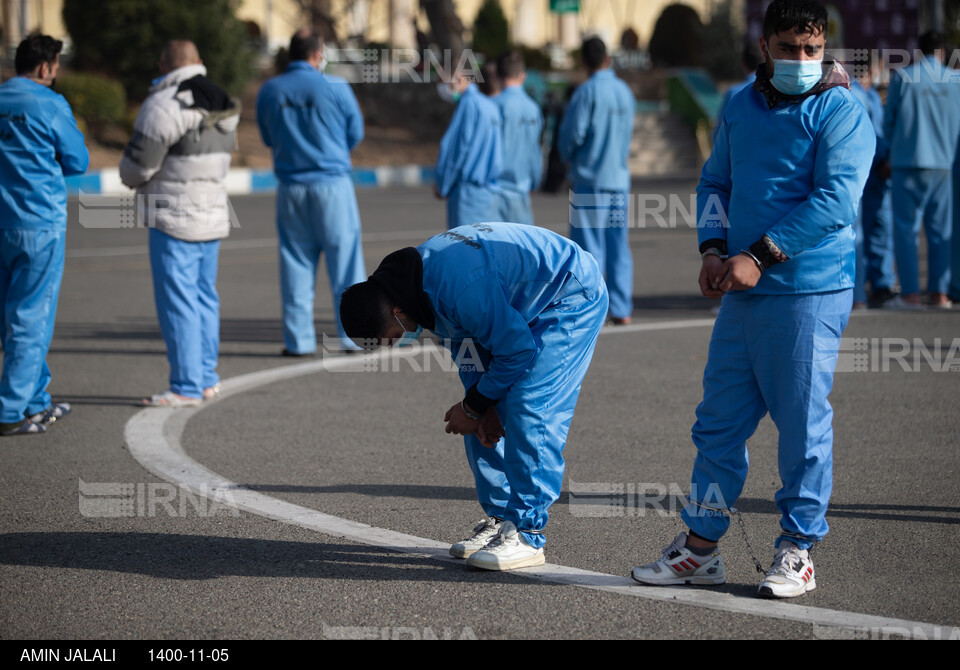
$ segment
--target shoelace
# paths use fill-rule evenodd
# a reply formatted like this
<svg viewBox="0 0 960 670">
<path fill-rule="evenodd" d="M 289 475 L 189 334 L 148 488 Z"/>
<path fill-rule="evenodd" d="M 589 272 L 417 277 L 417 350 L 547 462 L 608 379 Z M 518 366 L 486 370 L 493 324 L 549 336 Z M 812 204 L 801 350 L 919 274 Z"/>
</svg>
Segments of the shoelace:
<svg viewBox="0 0 960 670">
<path fill-rule="evenodd" d="M 488 519 L 483 519 L 477 523 L 473 529 L 473 533 L 471 537 L 461 540 L 464 542 L 470 541 L 474 539 L 483 531 L 488 527 L 495 527 Z"/>
<path fill-rule="evenodd" d="M 799 567 L 802 563 L 802 559 L 798 554 L 798 550 L 794 549 L 790 549 L 784 551 L 778 552 L 770 571 L 773 574 L 778 574 L 786 576 L 791 573 L 797 573 Z"/>
<path fill-rule="evenodd" d="M 665 559 L 669 558 L 671 554 L 675 552 L 679 553 L 684 545 L 676 540 L 662 550 L 662 557 Z"/>
</svg>

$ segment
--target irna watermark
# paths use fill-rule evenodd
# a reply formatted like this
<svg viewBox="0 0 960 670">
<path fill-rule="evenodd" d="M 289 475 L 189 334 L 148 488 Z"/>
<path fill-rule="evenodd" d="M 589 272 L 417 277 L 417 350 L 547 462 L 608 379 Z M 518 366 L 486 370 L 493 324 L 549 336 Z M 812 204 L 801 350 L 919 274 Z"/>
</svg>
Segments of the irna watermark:
<svg viewBox="0 0 960 670">
<path fill-rule="evenodd" d="M 166 483 L 92 483 L 79 479 L 79 511 L 84 517 L 95 518 L 151 517 L 163 515 L 170 517 L 185 517 L 189 516 L 210 517 L 221 515 L 236 517 L 240 514 L 231 491 L 208 487 L 202 483 L 196 492 L 185 487 Z"/>
</svg>

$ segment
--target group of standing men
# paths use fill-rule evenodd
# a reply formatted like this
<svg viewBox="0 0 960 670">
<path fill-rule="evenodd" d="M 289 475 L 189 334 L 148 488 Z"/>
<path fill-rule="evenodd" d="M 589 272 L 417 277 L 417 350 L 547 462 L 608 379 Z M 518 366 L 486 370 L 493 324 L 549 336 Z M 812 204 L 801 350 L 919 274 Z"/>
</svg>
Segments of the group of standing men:
<svg viewBox="0 0 960 670">
<path fill-rule="evenodd" d="M 768 411 L 779 429 L 778 459 L 782 485 L 775 498 L 781 516 L 776 558 L 758 590 L 763 597 L 796 597 L 817 586 L 809 549 L 827 533 L 826 512 L 832 488 L 832 410 L 829 403 L 839 341 L 852 307 L 855 267 L 853 223 L 876 150 L 876 134 L 842 67 L 824 58 L 828 11 L 813 0 L 774 0 L 766 11 L 757 80 L 728 101 L 698 187 L 699 286 L 704 296 L 722 300 L 712 336 L 693 436 L 697 449 L 684 521 L 688 527 L 653 562 L 633 568 L 632 577 L 643 584 L 722 584 L 727 578 L 718 546 L 748 475 L 746 443 Z M 438 160 L 437 191 L 448 199 L 451 230 L 389 256 L 366 282 L 361 258 L 330 273 L 334 292 L 342 321 L 341 336 L 408 344 L 426 327 L 455 347 L 469 339 L 481 344 L 480 364 L 460 368 L 465 394 L 444 416 L 447 433 L 462 434 L 481 505 L 489 517 L 450 552 L 484 569 L 503 570 L 542 564 L 547 508 L 558 498 L 563 475 L 562 453 L 579 391 L 601 327 L 609 315 L 626 322 L 615 302 L 630 299 L 617 260 L 626 241 L 627 155 L 634 99 L 610 71 L 602 41 L 586 41 L 581 52 L 590 77 L 575 93 L 560 129 L 560 151 L 571 164 L 571 241 L 537 227 L 482 221 L 523 201 L 496 197 L 501 180 L 520 192 L 533 186 L 532 162 L 505 165 L 501 133 L 523 127 L 506 119 L 473 85 L 456 79 L 449 90 L 461 99 Z M 362 121 L 349 86 L 316 70 L 323 58 L 318 38 L 303 32 L 291 41 L 292 66 L 261 89 L 257 114 L 264 140 L 273 150 L 278 178 L 277 212 L 284 291 L 284 334 L 289 354 L 302 355 L 316 345 L 312 329 L 312 277 L 320 251 L 359 247 L 359 222 L 349 176 L 349 151 L 362 137 Z M 147 132 L 151 124 L 139 125 L 126 154 L 131 181 L 153 169 L 179 176 L 193 161 L 167 162 L 168 157 L 222 154 L 223 138 L 204 134 L 212 129 L 228 136 L 232 105 L 204 80 L 193 48 L 172 44 L 164 56 L 170 69 L 154 88 L 159 104 L 179 104 L 185 119 L 168 134 Z M 69 151 L 78 134 L 68 118 L 45 118 L 46 126 L 64 134 L 49 140 L 48 159 L 59 159 L 65 173 L 85 166 L 85 152 Z M 38 394 L 34 379 L 13 422 L 4 414 L 4 430 L 32 432 L 55 407 Z M 173 222 L 151 233 L 151 259 L 187 257 L 179 243 L 164 239 L 154 253 L 155 235 L 168 235 L 191 245 L 208 240 L 176 238 Z M 176 404 L 217 391 L 215 377 L 203 374 L 189 391 L 151 398 L 151 404 Z M 176 278 L 158 306 L 190 301 L 179 294 L 185 281 Z M 356 221 L 356 234 L 331 239 L 329 222 L 344 223 Z M 29 74 L 42 82 L 56 73 L 39 60 Z M 309 148 L 332 143 L 336 150 L 311 153 Z M 310 284 L 308 301 L 292 287 Z M 34 407 L 41 417 L 19 420 Z M 219 228 L 202 237 L 218 240 Z"/>
<path fill-rule="evenodd" d="M 875 63 L 863 63 L 861 78 L 851 87 L 866 108 L 876 131 L 877 148 L 857 222 L 858 242 L 855 306 L 890 307 L 902 309 L 951 308 L 954 300 L 960 300 L 960 194 L 960 73 L 944 66 L 945 42 L 942 34 L 932 31 L 920 36 L 920 57 L 916 62 L 891 73 L 885 105 L 873 87 Z M 926 232 L 928 263 L 925 300 L 921 292 L 918 239 L 921 228 Z M 895 295 L 898 276 L 901 294 Z"/>
<path fill-rule="evenodd" d="M 495 67 L 482 70 L 480 86 L 458 73 L 440 88 L 445 97 L 459 104 L 441 143 L 436 169 L 436 196 L 447 201 L 448 228 L 492 220 L 533 225 L 530 192 L 538 187 L 542 176 L 541 137 L 544 117 L 538 105 L 524 92 L 525 69 L 521 54 L 512 51 L 500 55 Z M 610 290 L 610 318 L 614 324 L 629 324 L 632 307 L 633 264 L 628 241 L 627 207 L 630 179 L 627 159 L 632 137 L 635 103 L 631 89 L 614 75 L 604 43 L 598 38 L 589 38 L 582 44 L 581 59 L 588 78 L 575 92 L 559 129 L 559 152 L 568 166 L 571 185 L 570 237 L 597 259 Z"/>
</svg>

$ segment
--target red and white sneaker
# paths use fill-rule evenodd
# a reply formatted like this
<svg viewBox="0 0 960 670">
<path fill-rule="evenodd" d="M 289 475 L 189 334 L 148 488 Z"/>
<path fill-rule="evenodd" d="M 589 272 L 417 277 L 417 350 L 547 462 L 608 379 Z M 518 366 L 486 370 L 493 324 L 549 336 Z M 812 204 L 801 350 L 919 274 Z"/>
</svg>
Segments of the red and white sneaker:
<svg viewBox="0 0 960 670">
<path fill-rule="evenodd" d="M 707 585 L 718 585 L 726 582 L 725 568 L 718 549 L 706 556 L 698 556 L 685 547 L 687 537 L 687 533 L 680 533 L 671 544 L 662 550 L 662 556 L 656 562 L 636 567 L 632 570 L 631 577 L 640 584 L 660 586 L 690 584 Z"/>
<path fill-rule="evenodd" d="M 775 558 L 772 566 L 759 586 L 758 595 L 765 598 L 786 598 L 797 597 L 815 589 L 816 585 L 814 567 L 807 550 L 801 550 L 794 543 L 783 541 Z"/>
</svg>

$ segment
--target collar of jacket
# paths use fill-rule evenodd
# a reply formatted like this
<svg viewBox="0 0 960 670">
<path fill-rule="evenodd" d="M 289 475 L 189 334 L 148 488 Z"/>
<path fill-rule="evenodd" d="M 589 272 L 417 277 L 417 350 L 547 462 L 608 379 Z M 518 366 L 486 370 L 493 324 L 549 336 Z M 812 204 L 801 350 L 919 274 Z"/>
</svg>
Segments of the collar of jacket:
<svg viewBox="0 0 960 670">
<path fill-rule="evenodd" d="M 160 78 L 154 80 L 149 92 L 151 94 L 170 87 L 178 87 L 184 81 L 199 75 L 205 76 L 207 73 L 205 66 L 201 64 L 192 64 L 175 69 Z"/>
<path fill-rule="evenodd" d="M 759 65 L 756 72 L 756 79 L 752 87 L 764 96 L 770 110 L 781 104 L 795 104 L 813 96 L 819 95 L 828 90 L 837 87 L 844 87 L 850 90 L 850 77 L 841 64 L 829 56 L 824 56 L 822 67 L 823 75 L 819 83 L 806 93 L 799 95 L 788 95 L 781 92 L 772 85 L 765 62 Z"/>
<path fill-rule="evenodd" d="M 287 71 L 296 70 L 307 70 L 316 73 L 320 74 L 319 70 L 312 65 L 306 60 L 297 60 L 289 63 L 287 67 Z"/>
</svg>

